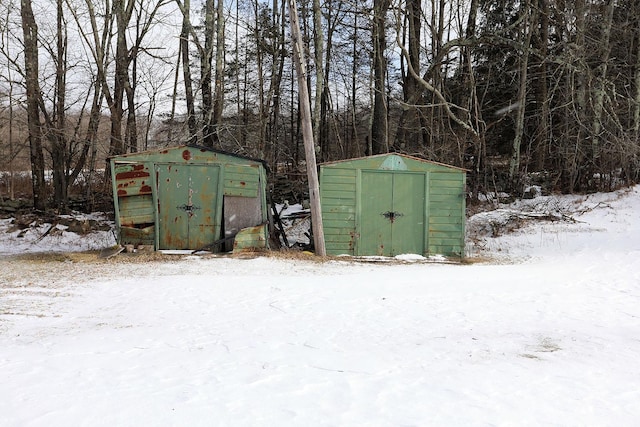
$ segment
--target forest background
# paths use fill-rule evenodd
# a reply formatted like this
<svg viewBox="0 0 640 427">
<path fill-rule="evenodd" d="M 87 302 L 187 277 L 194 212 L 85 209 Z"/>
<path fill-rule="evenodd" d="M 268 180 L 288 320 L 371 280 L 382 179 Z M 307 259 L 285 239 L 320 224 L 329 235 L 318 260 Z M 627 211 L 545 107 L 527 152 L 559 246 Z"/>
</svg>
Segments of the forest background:
<svg viewBox="0 0 640 427">
<path fill-rule="evenodd" d="M 533 183 L 548 191 L 577 192 L 608 190 L 639 181 L 640 173 L 640 3 L 634 0 L 299 0 L 297 6 L 304 38 L 317 158 L 321 162 L 391 152 L 399 152 L 468 169 L 469 196 L 489 191 L 521 193 Z M 0 196 L 9 199 L 28 197 L 36 209 L 68 209 L 75 200 L 89 211 L 112 190 L 104 174 L 106 157 L 130 152 L 189 143 L 265 160 L 274 176 L 272 186 L 284 181 L 288 197 L 302 197 L 290 184 L 306 180 L 297 89 L 286 0 L 3 0 L 0 4 Z"/>
</svg>

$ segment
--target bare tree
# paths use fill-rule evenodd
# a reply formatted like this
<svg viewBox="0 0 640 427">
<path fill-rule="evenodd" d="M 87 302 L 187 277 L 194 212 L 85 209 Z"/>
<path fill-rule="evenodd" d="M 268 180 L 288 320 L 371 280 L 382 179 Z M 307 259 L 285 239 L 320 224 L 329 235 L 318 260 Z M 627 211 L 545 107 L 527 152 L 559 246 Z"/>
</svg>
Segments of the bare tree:
<svg viewBox="0 0 640 427">
<path fill-rule="evenodd" d="M 38 29 L 33 12 L 31 0 L 21 0 L 21 12 L 24 48 L 26 99 L 30 147 L 31 170 L 34 208 L 43 211 L 47 206 L 44 170 L 45 170 L 42 139 L 42 131 L 40 119 L 40 96 L 38 42 Z"/>
<path fill-rule="evenodd" d="M 601 132 L 602 130 L 602 121 L 603 111 L 608 74 L 607 73 L 610 54 L 612 47 L 610 42 L 615 6 L 615 0 L 607 0 L 602 31 L 602 38 L 600 46 L 599 58 L 600 62 L 597 67 L 595 77 L 596 81 L 594 91 L 592 133 L 591 153 L 592 161 L 595 163 L 598 157 L 602 138 Z"/>
<path fill-rule="evenodd" d="M 371 140 L 372 154 L 386 153 L 389 149 L 388 136 L 388 103 L 386 87 L 387 71 L 387 62 L 385 54 L 386 50 L 386 17 L 391 1 L 389 0 L 373 0 L 373 24 L 372 31 L 373 53 L 373 81 L 374 101 L 371 119 Z"/>
<path fill-rule="evenodd" d="M 415 145 L 410 143 L 420 137 L 422 133 L 421 116 L 418 106 L 410 104 L 410 98 L 418 91 L 422 92 L 418 80 L 410 73 L 405 70 L 404 62 L 409 61 L 411 67 L 416 74 L 421 74 L 421 60 L 420 56 L 421 48 L 421 29 L 423 20 L 422 11 L 422 0 L 406 0 L 406 14 L 403 19 L 403 25 L 399 29 L 402 33 L 403 45 L 407 32 L 408 34 L 408 45 L 407 49 L 408 57 L 401 57 L 402 73 L 402 85 L 404 106 L 398 126 L 395 144 L 396 148 L 403 150 L 409 145 Z M 417 104 L 421 104 L 418 100 Z"/>
<path fill-rule="evenodd" d="M 193 144 L 197 142 L 197 129 L 194 94 L 192 85 L 190 52 L 189 45 L 190 30 L 191 26 L 190 15 L 190 0 L 184 0 L 182 11 L 183 16 L 180 37 L 180 43 L 181 63 L 183 71 L 183 78 L 185 94 L 186 110 L 186 117 L 189 134 L 188 141 Z"/>
<path fill-rule="evenodd" d="M 530 0 L 526 0 L 521 3 L 520 14 L 520 19 L 522 23 L 522 37 L 524 41 L 519 57 L 519 82 L 517 100 L 516 99 L 517 108 L 516 123 L 509 169 L 509 180 L 514 189 L 520 183 L 519 177 L 521 158 L 521 147 L 524 135 L 524 121 L 527 104 L 527 91 L 529 59 L 531 48 L 531 40 L 536 19 Z"/>
<path fill-rule="evenodd" d="M 316 79 L 314 110 L 313 114 L 314 128 L 314 141 L 317 147 L 321 145 L 322 109 L 322 105 L 325 81 L 324 68 L 324 31 L 322 23 L 322 12 L 320 4 L 320 0 L 313 0 L 312 6 L 313 14 L 314 42 L 314 60 Z"/>
</svg>

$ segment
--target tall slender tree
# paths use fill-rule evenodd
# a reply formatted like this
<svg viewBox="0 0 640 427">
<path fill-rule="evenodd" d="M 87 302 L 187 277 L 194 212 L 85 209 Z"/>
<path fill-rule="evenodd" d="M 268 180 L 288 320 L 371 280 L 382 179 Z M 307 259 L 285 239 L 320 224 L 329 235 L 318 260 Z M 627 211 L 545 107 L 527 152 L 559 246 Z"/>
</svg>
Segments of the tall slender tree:
<svg viewBox="0 0 640 427">
<path fill-rule="evenodd" d="M 387 44 L 386 33 L 387 29 L 386 22 L 387 12 L 390 6 L 391 0 L 373 0 L 373 20 L 372 33 L 373 55 L 373 102 L 371 120 L 371 144 L 372 152 L 369 154 L 379 154 L 388 152 L 389 148 L 389 141 L 387 85 L 387 63 L 386 54 Z"/>
<path fill-rule="evenodd" d="M 30 148 L 31 172 L 33 196 L 33 205 L 35 209 L 44 210 L 47 204 L 45 181 L 44 173 L 45 169 L 42 139 L 42 131 L 40 117 L 40 98 L 38 36 L 38 28 L 33 11 L 31 0 L 21 0 L 21 15 L 23 33 L 25 72 L 26 101 Z"/>
</svg>

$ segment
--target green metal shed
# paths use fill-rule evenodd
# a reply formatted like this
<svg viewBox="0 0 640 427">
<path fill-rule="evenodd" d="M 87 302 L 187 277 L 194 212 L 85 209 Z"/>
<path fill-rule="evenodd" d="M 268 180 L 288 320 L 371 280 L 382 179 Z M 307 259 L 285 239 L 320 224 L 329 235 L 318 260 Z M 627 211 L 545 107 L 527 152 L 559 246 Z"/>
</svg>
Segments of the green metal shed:
<svg viewBox="0 0 640 427">
<path fill-rule="evenodd" d="M 175 147 L 110 157 L 116 224 L 120 244 L 148 245 L 157 250 L 174 249 L 187 249 L 194 250 L 207 247 L 217 252 L 239 249 L 267 247 L 267 230 L 268 210 L 266 200 L 266 168 L 262 161 L 235 155 L 203 147 L 186 145 Z"/>
<path fill-rule="evenodd" d="M 332 255 L 345 254 L 360 256 L 393 256 L 401 254 L 440 255 L 462 258 L 464 254 L 466 170 L 401 154 L 385 154 L 368 157 L 320 164 L 320 192 L 324 233 L 327 253 Z"/>
</svg>

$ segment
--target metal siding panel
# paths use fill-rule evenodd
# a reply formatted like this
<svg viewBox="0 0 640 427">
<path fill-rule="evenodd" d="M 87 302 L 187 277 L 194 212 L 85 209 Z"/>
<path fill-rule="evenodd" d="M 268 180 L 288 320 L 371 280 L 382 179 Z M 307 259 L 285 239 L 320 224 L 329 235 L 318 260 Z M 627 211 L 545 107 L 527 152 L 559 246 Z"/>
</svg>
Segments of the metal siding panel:
<svg viewBox="0 0 640 427">
<path fill-rule="evenodd" d="M 355 229 L 356 195 L 356 170 L 341 168 L 326 168 L 321 166 L 320 175 L 320 188 L 321 204 L 323 208 L 322 215 L 326 249 L 328 254 L 336 255 L 345 253 L 353 254 Z"/>
<path fill-rule="evenodd" d="M 336 199 L 340 201 L 340 203 L 349 203 L 356 200 L 356 193 L 352 191 L 346 191 L 348 192 L 338 190 L 334 190 L 330 186 L 323 191 L 324 198 L 329 199 Z"/>
<path fill-rule="evenodd" d="M 358 226 L 357 255 L 371 255 L 390 256 L 392 252 L 392 229 L 390 221 L 385 218 L 383 214 L 393 210 L 393 174 L 388 172 L 368 171 L 362 171 L 361 180 L 361 192 L 359 198 L 361 202 L 360 219 Z"/>
<path fill-rule="evenodd" d="M 159 245 L 158 249 L 188 249 L 188 219 L 185 211 L 180 208 L 182 206 L 187 206 L 189 201 L 188 196 L 188 167 L 185 165 L 171 164 L 157 164 L 159 203 L 158 209 L 159 213 Z"/>
<path fill-rule="evenodd" d="M 447 256 L 462 256 L 464 244 L 465 200 L 464 201 L 465 176 L 463 172 L 456 173 L 432 172 L 430 176 L 429 190 L 430 194 L 429 215 L 429 227 L 428 250 L 429 254 L 441 254 Z"/>
<path fill-rule="evenodd" d="M 321 173 L 323 173 L 325 177 L 336 177 L 340 176 L 349 177 L 355 177 L 354 173 L 355 169 L 351 167 L 333 167 L 321 166 Z"/>
<path fill-rule="evenodd" d="M 154 229 L 155 217 L 155 211 L 152 194 L 155 189 L 154 182 L 149 165 L 141 162 L 129 163 L 119 163 L 115 160 L 111 160 L 112 182 L 114 194 L 114 205 L 116 216 L 116 227 L 118 231 L 118 241 L 122 244 L 152 244 L 155 237 Z"/>
<path fill-rule="evenodd" d="M 442 223 L 430 222 L 429 227 L 430 232 L 445 232 L 459 234 L 463 234 L 462 232 L 463 228 L 461 223 Z"/>
<path fill-rule="evenodd" d="M 450 224 L 462 224 L 463 220 L 459 215 L 450 217 L 446 216 L 438 216 L 430 215 L 429 218 L 429 225 Z"/>
<path fill-rule="evenodd" d="M 199 209 L 195 209 L 188 213 L 189 225 L 189 248 L 197 249 L 210 244 L 214 241 L 220 239 L 220 234 L 221 224 L 217 218 L 218 192 L 219 173 L 220 169 L 217 165 L 189 165 L 189 190 L 191 197 L 189 201 L 194 207 L 199 206 Z"/>
<path fill-rule="evenodd" d="M 154 209 L 151 195 L 140 195 L 142 196 L 126 197 L 119 198 L 119 211 L 120 222 L 122 226 L 132 227 L 137 224 L 152 224 L 154 221 Z"/>
<path fill-rule="evenodd" d="M 324 217 L 326 221 L 338 221 L 343 225 L 346 223 L 351 222 L 355 220 L 355 214 L 350 212 L 324 212 Z"/>
<path fill-rule="evenodd" d="M 323 184 L 341 184 L 345 183 L 354 184 L 355 182 L 355 177 L 350 170 L 350 174 L 345 174 L 343 170 L 331 170 L 328 172 L 325 171 L 323 178 Z M 333 173 L 339 171 L 342 173 Z"/>
<path fill-rule="evenodd" d="M 219 170 L 218 165 L 162 164 L 158 164 L 159 215 L 159 249 L 196 249 L 207 245 L 218 239 L 220 227 L 217 217 Z"/>
<path fill-rule="evenodd" d="M 459 240 L 462 235 L 459 228 L 456 230 L 434 230 L 430 231 L 430 234 L 432 238 L 437 239 L 456 239 L 456 241 L 460 241 Z"/>
<path fill-rule="evenodd" d="M 418 254 L 423 254 L 425 247 L 424 237 L 425 223 L 425 175 L 422 173 L 393 173 L 393 210 L 397 216 L 392 222 L 392 240 L 391 255 L 397 255 L 405 253 Z"/>
<path fill-rule="evenodd" d="M 126 165 L 117 165 L 115 173 L 115 179 L 116 193 L 118 197 L 143 195 L 152 193 L 152 179 L 150 171 L 142 164 L 128 164 Z"/>
<path fill-rule="evenodd" d="M 326 203 L 322 205 L 323 207 L 323 213 L 346 213 L 355 214 L 355 210 L 354 206 L 344 206 L 340 204 L 336 204 Z"/>
<path fill-rule="evenodd" d="M 224 195 L 230 196 L 249 197 L 258 197 L 260 184 L 260 179 L 258 167 L 248 166 L 227 164 L 224 168 Z"/>
</svg>

